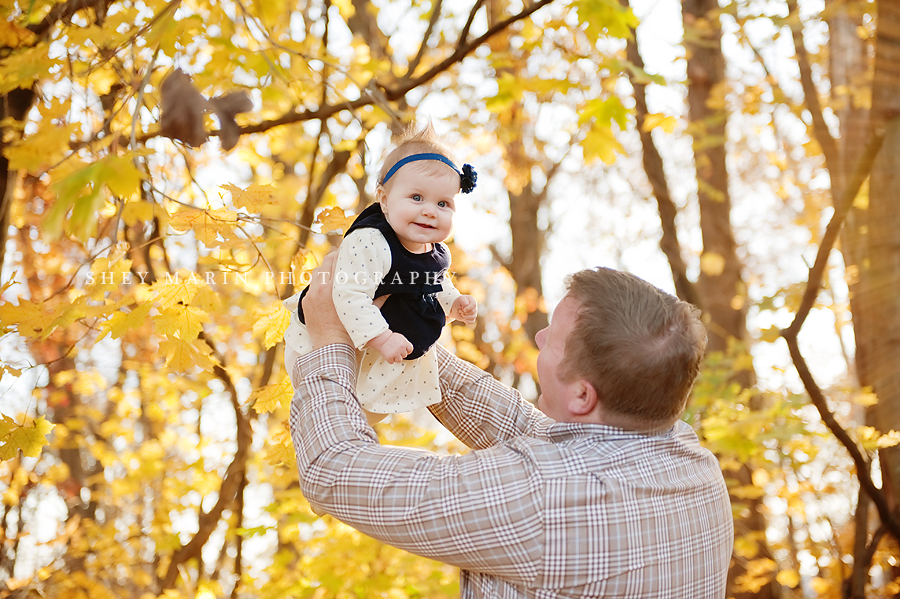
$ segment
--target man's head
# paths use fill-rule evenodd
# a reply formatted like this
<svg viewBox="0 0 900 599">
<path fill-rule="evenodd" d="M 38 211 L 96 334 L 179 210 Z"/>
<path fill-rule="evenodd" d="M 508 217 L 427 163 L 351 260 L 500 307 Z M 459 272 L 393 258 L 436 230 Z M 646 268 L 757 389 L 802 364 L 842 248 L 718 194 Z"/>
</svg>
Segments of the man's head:
<svg viewBox="0 0 900 599">
<path fill-rule="evenodd" d="M 631 274 L 605 268 L 597 268 L 574 273 L 567 281 L 568 293 L 555 311 L 551 326 L 539 334 L 538 372 L 544 394 L 538 406 L 556 420 L 593 421 L 597 415 L 606 424 L 640 430 L 658 430 L 670 427 L 682 414 L 705 352 L 706 333 L 696 308 L 662 291 Z"/>
</svg>

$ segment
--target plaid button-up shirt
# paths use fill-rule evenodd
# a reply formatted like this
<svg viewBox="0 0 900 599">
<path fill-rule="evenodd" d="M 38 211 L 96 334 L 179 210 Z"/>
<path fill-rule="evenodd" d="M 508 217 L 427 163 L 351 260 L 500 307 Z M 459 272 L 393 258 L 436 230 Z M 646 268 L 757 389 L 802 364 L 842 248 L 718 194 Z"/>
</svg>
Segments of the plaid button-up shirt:
<svg viewBox="0 0 900 599">
<path fill-rule="evenodd" d="M 347 345 L 330 345 L 300 357 L 294 366 L 298 387 L 292 403 L 290 421 L 303 493 L 317 513 L 328 513 L 372 537 L 407 551 L 461 567 L 461 598 L 548 598 L 567 597 L 723 599 L 733 539 L 732 514 L 723 478 L 715 456 L 700 446 L 693 429 L 681 421 L 665 434 L 645 435 L 606 426 L 554 422 L 530 405 L 518 393 L 438 346 L 442 402 L 430 407 L 433 414 L 474 451 L 459 456 L 439 456 L 420 450 L 380 445 L 355 399 L 356 365 L 354 351 Z"/>
</svg>

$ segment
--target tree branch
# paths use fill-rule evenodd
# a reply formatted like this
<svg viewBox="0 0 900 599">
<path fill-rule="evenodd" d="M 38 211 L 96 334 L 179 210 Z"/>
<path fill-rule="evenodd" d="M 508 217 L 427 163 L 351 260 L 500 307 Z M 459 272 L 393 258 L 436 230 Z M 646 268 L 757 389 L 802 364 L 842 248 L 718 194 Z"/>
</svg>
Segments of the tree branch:
<svg viewBox="0 0 900 599">
<path fill-rule="evenodd" d="M 696 306 L 701 307 L 700 296 L 694 283 L 688 278 L 686 266 L 677 234 L 676 218 L 678 210 L 671 196 L 664 169 L 661 155 L 653 139 L 651 131 L 645 131 L 643 126 L 648 113 L 646 94 L 646 84 L 637 81 L 634 71 L 628 69 L 628 76 L 634 90 L 637 126 L 642 146 L 642 164 L 657 202 L 661 228 L 660 248 L 665 255 L 670 266 L 677 297 Z M 632 29 L 632 34 L 626 43 L 626 57 L 635 66 L 644 71 L 644 64 L 636 41 L 636 30 Z M 625 7 L 630 8 L 629 0 L 620 0 Z"/>
<path fill-rule="evenodd" d="M 900 539 L 900 522 L 891 510 L 884 493 L 874 485 L 869 472 L 869 462 L 844 428 L 838 423 L 828 405 L 827 400 L 809 370 L 806 362 L 799 349 L 798 336 L 820 290 L 829 254 L 836 240 L 848 212 L 859 189 L 868 176 L 872 164 L 884 141 L 884 131 L 874 133 L 858 163 L 850 183 L 835 203 L 835 212 L 827 226 L 814 263 L 810 270 L 807 286 L 794 320 L 788 328 L 782 330 L 781 334 L 787 342 L 792 359 L 802 382 L 825 424 L 848 451 L 855 464 L 860 485 L 876 506 L 882 521 L 896 538 Z"/>
<path fill-rule="evenodd" d="M 57 22 L 71 19 L 78 11 L 89 8 L 95 8 L 109 0 L 68 0 L 65 2 L 54 5 L 45 17 L 40 22 L 28 26 L 28 29 L 39 36 L 46 34 Z"/>
<path fill-rule="evenodd" d="M 209 512 L 199 511 L 198 531 L 189 542 L 174 552 L 159 590 L 162 591 L 174 587 L 178 578 L 180 566 L 191 559 L 199 558 L 202 549 L 215 529 L 225 509 L 235 501 L 244 479 L 251 441 L 250 416 L 244 414 L 240 406 L 235 386 L 230 376 L 224 368 L 217 364 L 213 370 L 217 378 L 221 380 L 230 396 L 237 424 L 237 431 L 236 435 L 237 447 L 232 461 L 227 468 L 220 487 L 216 503 Z M 221 360 L 212 342 L 201 332 L 199 336 L 211 349 L 214 355 Z"/>
<path fill-rule="evenodd" d="M 836 141 L 832 136 L 824 119 L 822 107 L 819 99 L 819 95 L 812 78 L 811 68 L 803 39 L 802 23 L 799 17 L 796 0 L 787 0 L 788 8 L 791 14 L 796 14 L 797 25 L 791 27 L 792 34 L 800 75 L 800 80 L 806 101 L 806 105 L 812 117 L 814 135 L 822 149 L 829 172 L 832 178 L 832 185 L 839 194 L 843 195 L 843 181 L 834 181 L 841 178 L 838 167 L 838 157 Z"/>
<path fill-rule="evenodd" d="M 551 4 L 555 0 L 540 0 L 518 13 L 491 27 L 483 34 L 469 43 L 461 36 L 455 51 L 448 57 L 418 77 L 411 79 L 405 76 L 400 78 L 400 85 L 393 87 L 378 87 L 376 91 L 389 101 L 395 101 L 404 97 L 409 91 L 427 83 L 459 62 L 481 45 L 516 22 L 527 18 L 542 7 Z M 319 119 L 326 119 L 344 110 L 352 110 L 378 103 L 379 98 L 371 92 L 365 93 L 360 98 L 335 105 L 323 105 L 316 109 L 297 112 L 293 110 L 275 119 L 241 127 L 239 131 L 240 135 L 264 132 L 279 126 Z M 160 136 L 159 131 L 145 133 L 137 139 L 142 143 Z M 209 136 L 217 136 L 219 131 L 212 131 Z"/>
<path fill-rule="evenodd" d="M 436 0 L 430 18 L 429 22 L 418 51 L 413 60 L 409 63 L 407 71 L 404 77 L 408 79 L 414 72 L 420 63 L 427 47 L 427 43 L 431 36 L 441 11 L 443 0 Z"/>
</svg>

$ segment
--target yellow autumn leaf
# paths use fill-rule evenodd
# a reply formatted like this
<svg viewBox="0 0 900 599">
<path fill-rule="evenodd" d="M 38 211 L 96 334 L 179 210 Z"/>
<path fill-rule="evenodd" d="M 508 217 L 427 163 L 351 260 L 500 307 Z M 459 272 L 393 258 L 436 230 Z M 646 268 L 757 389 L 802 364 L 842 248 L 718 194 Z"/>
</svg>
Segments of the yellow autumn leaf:
<svg viewBox="0 0 900 599">
<path fill-rule="evenodd" d="M 3 59 L 0 69 L 0 94 L 4 94 L 16 88 L 28 89 L 39 79 L 46 77 L 61 61 L 49 56 L 49 44 L 44 42 L 35 45 L 13 53 Z"/>
<path fill-rule="evenodd" d="M 333 5 L 337 6 L 341 16 L 345 19 L 348 19 L 354 16 L 355 12 L 355 8 L 351 0 L 332 0 Z"/>
<path fill-rule="evenodd" d="M 275 188 L 271 185 L 252 184 L 244 190 L 232 184 L 226 184 L 221 187 L 232 194 L 232 205 L 236 208 L 245 208 L 248 212 L 255 213 L 259 212 L 264 205 L 276 203 L 278 200 L 276 196 Z"/>
<path fill-rule="evenodd" d="M 131 260 L 123 259 L 114 256 L 111 258 L 99 258 L 92 263 L 90 272 L 87 277 L 85 288 L 88 293 L 95 297 L 108 291 L 112 291 L 125 283 L 130 274 Z"/>
<path fill-rule="evenodd" d="M 810 584 L 817 597 L 827 597 L 834 583 L 824 578 L 819 577 L 815 577 L 811 580 Z"/>
<path fill-rule="evenodd" d="M 865 387 L 853 396 L 852 400 L 855 404 L 866 407 L 870 407 L 878 403 L 877 395 L 873 392 L 871 387 Z"/>
<path fill-rule="evenodd" d="M 5 19 L 0 19 L 0 45 L 6 48 L 16 48 L 22 45 L 28 45 L 32 44 L 35 38 L 35 34 L 28 29 L 21 26 L 13 20 Z"/>
<path fill-rule="evenodd" d="M 900 444 L 900 432 L 895 430 L 891 430 L 891 431 L 879 437 L 876 442 L 876 446 L 880 449 L 896 446 L 896 445 Z"/>
<path fill-rule="evenodd" d="M 741 536 L 736 538 L 735 537 L 734 548 L 735 554 L 740 557 L 748 559 L 753 558 L 758 554 L 759 546 L 756 541 L 745 536 Z"/>
<path fill-rule="evenodd" d="M 190 304 L 202 286 L 201 280 L 192 272 L 181 270 L 175 273 L 165 273 L 165 277 L 158 280 L 151 288 L 156 294 L 157 303 L 161 310 L 177 303 Z"/>
<path fill-rule="evenodd" d="M 300 248 L 296 254 L 291 258 L 291 268 L 295 281 L 303 281 L 303 273 L 311 270 L 316 266 L 309 265 L 308 261 L 310 257 L 314 257 L 312 253 L 304 248 Z"/>
<path fill-rule="evenodd" d="M 51 168 L 59 162 L 69 151 L 71 138 L 80 130 L 80 126 L 77 122 L 64 126 L 53 126 L 43 127 L 33 134 L 18 142 L 4 149 L 3 153 L 9 160 L 9 166 L 11 170 L 25 170 L 35 173 Z"/>
<path fill-rule="evenodd" d="M 89 79 L 91 87 L 98 96 L 107 95 L 114 84 L 121 82 L 121 76 L 116 72 L 111 63 L 106 62 L 95 68 L 90 72 Z"/>
<path fill-rule="evenodd" d="M 700 268 L 707 276 L 720 276 L 724 270 L 725 264 L 725 258 L 714 252 L 705 252 L 701 255 L 700 262 Z"/>
<path fill-rule="evenodd" d="M 321 231 L 323 234 L 333 231 L 338 231 L 345 232 L 353 222 L 353 218 L 346 216 L 343 210 L 339 207 L 325 208 L 320 212 L 315 222 L 321 224 Z"/>
<path fill-rule="evenodd" d="M 580 144 L 581 146 L 585 161 L 589 163 L 599 158 L 603 163 L 610 164 L 614 163 L 618 153 L 624 155 L 625 151 L 615 136 L 611 128 L 602 126 L 594 126 L 587 134 Z"/>
<path fill-rule="evenodd" d="M 274 302 L 259 312 L 257 319 L 253 325 L 253 334 L 257 337 L 264 337 L 264 348 L 270 348 L 283 339 L 283 335 L 289 324 L 290 320 L 290 315 L 281 302 Z"/>
<path fill-rule="evenodd" d="M 190 341 L 197 338 L 202 329 L 203 322 L 209 322 L 209 317 L 206 312 L 198 308 L 178 303 L 163 310 L 161 314 L 154 319 L 156 333 L 170 337 L 176 336 L 183 341 Z"/>
<path fill-rule="evenodd" d="M 128 226 L 134 226 L 140 222 L 150 222 L 153 218 L 153 204 L 145 201 L 136 201 L 132 202 L 126 202 L 122 210 L 121 218 Z"/>
<path fill-rule="evenodd" d="M 170 367 L 179 372 L 188 372 L 195 366 L 208 371 L 216 363 L 211 355 L 211 351 L 204 341 L 197 339 L 189 341 L 176 338 L 168 338 L 160 343 L 160 351 L 166 358 L 166 366 Z"/>
<path fill-rule="evenodd" d="M 171 227 L 177 231 L 185 232 L 189 230 L 193 231 L 198 241 L 210 248 L 220 244 L 218 240 L 219 235 L 226 241 L 234 238 L 234 231 L 237 220 L 237 213 L 226 209 L 204 210 L 189 208 L 172 215 L 169 223 Z"/>
<path fill-rule="evenodd" d="M 103 180 L 112 193 L 121 198 L 135 198 L 139 196 L 140 190 L 140 185 L 144 175 L 135 165 L 131 157 L 124 156 L 110 155 L 101 162 L 102 166 L 98 178 Z"/>
<path fill-rule="evenodd" d="M 642 128 L 643 132 L 648 132 L 657 127 L 661 127 L 666 133 L 672 133 L 677 125 L 677 119 L 674 117 L 668 116 L 658 113 L 651 113 L 646 116 Z"/>
<path fill-rule="evenodd" d="M 41 450 L 48 442 L 46 437 L 55 426 L 44 418 L 40 417 L 29 425 L 21 426 L 15 425 L 10 428 L 5 436 L 0 441 L 0 459 L 9 459 L 15 455 L 16 451 L 21 450 L 25 457 L 35 458 L 40 456 Z M 12 455 L 8 455 L 11 450 Z"/>
<path fill-rule="evenodd" d="M 295 454 L 290 432 L 282 428 L 282 429 L 271 432 L 267 439 L 268 447 L 266 453 L 266 462 L 272 464 L 292 464 L 295 459 Z"/>
<path fill-rule="evenodd" d="M 259 413 L 270 413 L 280 407 L 288 406 L 293 396 L 293 389 L 289 380 L 285 375 L 280 382 L 262 387 L 254 391 L 250 397 L 250 401 L 254 409 Z"/>
</svg>

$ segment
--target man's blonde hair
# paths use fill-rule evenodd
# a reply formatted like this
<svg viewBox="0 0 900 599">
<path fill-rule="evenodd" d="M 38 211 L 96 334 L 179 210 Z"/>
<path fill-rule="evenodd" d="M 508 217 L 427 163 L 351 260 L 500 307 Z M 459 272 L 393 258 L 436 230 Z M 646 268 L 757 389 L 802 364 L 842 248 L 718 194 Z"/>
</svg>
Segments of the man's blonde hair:
<svg viewBox="0 0 900 599">
<path fill-rule="evenodd" d="M 560 373 L 562 380 L 585 379 L 595 388 L 605 413 L 630 424 L 629 428 L 663 429 L 671 426 L 684 411 L 705 352 L 707 336 L 697 308 L 666 293 L 632 274 L 606 268 L 595 268 L 574 273 L 566 281 L 568 293 L 579 304 L 574 330 L 566 342 L 565 357 Z"/>
</svg>

